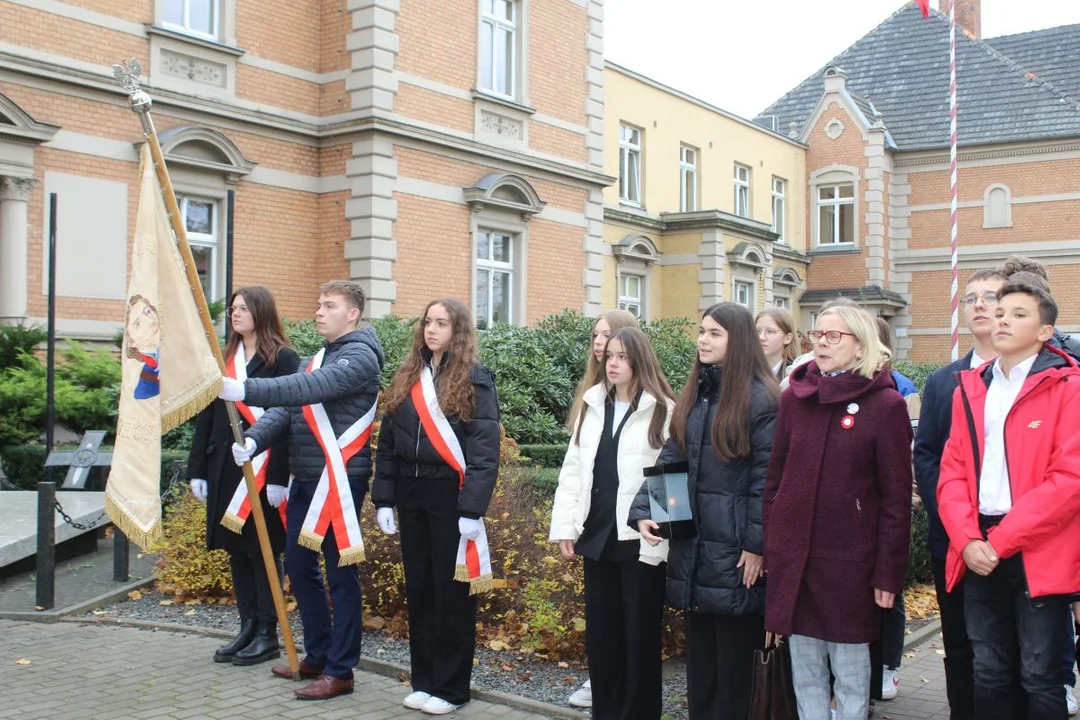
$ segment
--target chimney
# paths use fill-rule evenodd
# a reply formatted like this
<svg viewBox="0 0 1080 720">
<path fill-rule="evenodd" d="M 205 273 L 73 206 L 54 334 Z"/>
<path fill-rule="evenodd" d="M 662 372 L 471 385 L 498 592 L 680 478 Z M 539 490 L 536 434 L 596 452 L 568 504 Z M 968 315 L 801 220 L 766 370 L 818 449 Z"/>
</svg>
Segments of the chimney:
<svg viewBox="0 0 1080 720">
<path fill-rule="evenodd" d="M 949 12 L 950 2 L 955 2 L 956 23 L 964 29 L 967 33 L 975 38 L 981 38 L 981 0 L 939 0 L 938 4 L 939 12 L 947 16 Z"/>
</svg>

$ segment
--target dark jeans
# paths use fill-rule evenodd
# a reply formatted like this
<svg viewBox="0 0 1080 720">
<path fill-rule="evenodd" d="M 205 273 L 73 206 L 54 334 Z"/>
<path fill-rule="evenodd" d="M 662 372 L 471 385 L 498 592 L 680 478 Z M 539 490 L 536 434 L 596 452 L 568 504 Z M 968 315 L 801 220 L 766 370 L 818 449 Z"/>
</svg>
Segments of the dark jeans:
<svg viewBox="0 0 1080 720">
<path fill-rule="evenodd" d="M 265 565 L 260 551 L 229 551 L 229 560 L 238 612 L 241 619 L 276 621 L 277 618 Z M 278 561 L 278 576 L 282 577 L 282 567 Z"/>
<path fill-rule="evenodd" d="M 686 615 L 686 654 L 689 716 L 690 720 L 715 720 L 719 718 L 745 718 L 749 715 L 753 672 L 753 651 L 764 647 L 765 633 L 763 615 L 730 616 L 701 614 L 687 611 Z"/>
<path fill-rule="evenodd" d="M 1022 557 L 1018 554 L 1002 561 L 989 576 L 984 577 L 968 570 L 964 576 L 965 612 L 967 630 L 974 651 L 975 707 L 978 720 L 1012 720 L 1025 717 L 1029 720 L 1066 720 L 1067 712 L 1062 683 L 1062 638 L 1066 632 L 1068 599 L 1063 596 L 1031 598 L 1028 592 Z"/>
<path fill-rule="evenodd" d="M 333 606 L 333 618 L 319 565 L 319 554 L 297 544 L 300 530 L 310 505 L 317 483 L 309 481 L 293 481 L 287 511 L 286 567 L 302 620 L 307 664 L 322 668 L 326 674 L 342 679 L 351 679 L 361 653 L 362 631 L 362 596 L 358 566 L 338 567 L 339 554 L 332 526 L 326 532 L 321 551 L 325 557 L 326 577 Z M 366 490 L 366 483 L 350 481 L 355 509 L 361 508 Z"/>
<path fill-rule="evenodd" d="M 1076 638 L 1073 631 L 1073 614 L 1070 602 L 1066 613 L 1067 615 L 1063 664 L 1064 684 L 1075 689 L 1076 683 L 1075 665 L 1077 657 L 1076 652 Z"/>
<path fill-rule="evenodd" d="M 666 579 L 666 564 L 654 566 L 637 561 L 598 561 L 584 558 L 586 640 L 592 695 L 592 720 L 659 720 L 662 712 L 662 675 L 661 630 Z"/>
<path fill-rule="evenodd" d="M 411 681 L 412 690 L 425 692 L 456 705 L 467 703 L 470 698 L 470 682 L 475 650 L 476 596 L 469 596 L 469 584 L 454 579 L 460 536 L 458 525 L 458 479 L 436 479 L 398 476 L 396 494 L 405 577 L 410 636 Z"/>
<path fill-rule="evenodd" d="M 882 648 L 882 662 L 884 666 L 894 670 L 899 669 L 902 662 L 906 632 L 906 611 L 903 593 L 897 596 L 893 608 L 882 611 L 881 635 L 880 640 Z"/>
<path fill-rule="evenodd" d="M 975 720 L 974 701 L 973 653 L 965 622 L 964 607 L 964 583 L 960 583 L 951 593 L 946 592 L 946 581 L 945 560 L 932 556 L 932 567 L 935 583 L 936 594 L 940 612 L 941 629 L 945 654 L 944 661 L 947 697 L 949 703 L 951 720 Z"/>
</svg>

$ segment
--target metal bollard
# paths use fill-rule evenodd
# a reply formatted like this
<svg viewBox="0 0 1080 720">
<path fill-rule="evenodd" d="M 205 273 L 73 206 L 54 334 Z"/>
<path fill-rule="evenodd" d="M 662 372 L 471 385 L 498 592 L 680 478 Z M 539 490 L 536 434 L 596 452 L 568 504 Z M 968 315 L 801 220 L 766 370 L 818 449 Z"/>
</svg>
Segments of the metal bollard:
<svg viewBox="0 0 1080 720">
<path fill-rule="evenodd" d="M 56 562 L 55 541 L 55 503 L 56 487 L 54 482 L 39 482 L 38 488 L 37 554 L 36 561 L 36 605 L 43 609 L 52 609 L 55 604 L 55 566 Z"/>
<path fill-rule="evenodd" d="M 126 536 L 118 527 L 114 525 L 113 532 L 113 580 L 117 582 L 127 582 L 129 579 L 129 549 L 130 545 Z"/>
</svg>

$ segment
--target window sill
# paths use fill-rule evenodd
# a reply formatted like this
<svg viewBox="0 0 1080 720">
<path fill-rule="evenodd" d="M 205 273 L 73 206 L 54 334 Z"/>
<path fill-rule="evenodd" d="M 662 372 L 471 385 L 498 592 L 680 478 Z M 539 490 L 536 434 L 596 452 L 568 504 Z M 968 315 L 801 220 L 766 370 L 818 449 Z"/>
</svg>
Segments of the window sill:
<svg viewBox="0 0 1080 720">
<path fill-rule="evenodd" d="M 155 35 L 190 44 L 205 49 L 222 53 L 236 57 L 242 56 L 245 52 L 243 49 L 214 40 L 173 29 L 156 25 L 148 24 L 146 28 L 147 35 Z"/>
<path fill-rule="evenodd" d="M 504 96 L 502 96 L 480 89 L 474 88 L 471 93 L 473 99 L 484 101 L 530 116 L 537 114 L 537 109 L 528 105 L 523 104 Z"/>
<path fill-rule="evenodd" d="M 861 249 L 852 243 L 844 243 L 832 245 L 818 245 L 813 247 L 808 253 L 808 255 L 834 255 L 857 254 L 861 253 Z"/>
</svg>

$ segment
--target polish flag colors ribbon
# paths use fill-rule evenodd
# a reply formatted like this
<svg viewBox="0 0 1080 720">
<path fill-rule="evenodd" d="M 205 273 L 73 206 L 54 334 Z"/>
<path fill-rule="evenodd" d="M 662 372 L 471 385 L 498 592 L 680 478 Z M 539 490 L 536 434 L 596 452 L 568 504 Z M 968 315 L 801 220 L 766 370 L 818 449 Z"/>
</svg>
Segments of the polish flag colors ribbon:
<svg viewBox="0 0 1080 720">
<path fill-rule="evenodd" d="M 420 377 L 411 389 L 411 398 L 426 434 L 440 457 L 459 474 L 459 488 L 464 484 L 466 464 L 462 447 L 449 422 L 440 408 L 430 367 L 425 366 L 421 371 Z M 493 579 L 487 534 L 484 520 L 480 518 L 480 535 L 474 540 L 460 536 L 454 580 L 469 583 L 469 594 L 473 595 L 493 589 Z"/>
<path fill-rule="evenodd" d="M 337 437 L 325 408 L 320 404 L 302 406 L 305 420 L 322 449 L 326 463 L 299 534 L 298 544 L 316 552 L 320 551 L 328 529 L 332 527 L 340 557 L 338 566 L 361 563 L 365 558 L 359 520 L 348 480 L 347 462 L 368 444 L 377 407 L 375 402 L 367 413 Z M 314 356 L 307 369 L 309 373 L 320 368 L 325 354 L 325 347 Z"/>
<path fill-rule="evenodd" d="M 239 534 L 250 516 L 251 506 L 246 483 L 242 478 L 220 522 L 226 528 Z M 226 375 L 243 383 L 247 379 L 246 370 L 246 360 L 244 346 L 240 342 L 234 355 L 226 360 Z M 252 459 L 252 464 L 255 476 L 255 485 L 257 492 L 261 493 L 266 484 L 266 478 L 271 450 L 268 449 Z M 255 425 L 265 412 L 263 408 L 249 405 L 241 401 L 234 403 L 249 426 Z M 278 509 L 284 526 L 287 500 L 278 507 Z"/>
</svg>

